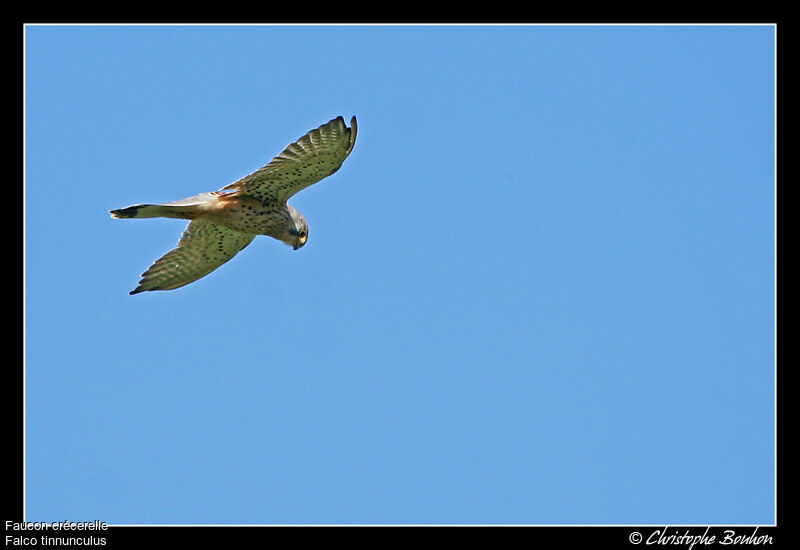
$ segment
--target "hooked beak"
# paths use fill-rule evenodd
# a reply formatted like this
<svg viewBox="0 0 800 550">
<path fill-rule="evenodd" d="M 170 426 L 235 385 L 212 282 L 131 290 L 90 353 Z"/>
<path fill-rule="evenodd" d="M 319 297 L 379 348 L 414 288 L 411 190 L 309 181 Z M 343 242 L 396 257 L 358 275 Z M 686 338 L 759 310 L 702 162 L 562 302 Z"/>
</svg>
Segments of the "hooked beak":
<svg viewBox="0 0 800 550">
<path fill-rule="evenodd" d="M 304 234 L 299 237 L 299 244 L 297 244 L 293 245 L 293 250 L 297 250 L 306 244 L 307 238 L 307 236 L 308 235 Z"/>
</svg>

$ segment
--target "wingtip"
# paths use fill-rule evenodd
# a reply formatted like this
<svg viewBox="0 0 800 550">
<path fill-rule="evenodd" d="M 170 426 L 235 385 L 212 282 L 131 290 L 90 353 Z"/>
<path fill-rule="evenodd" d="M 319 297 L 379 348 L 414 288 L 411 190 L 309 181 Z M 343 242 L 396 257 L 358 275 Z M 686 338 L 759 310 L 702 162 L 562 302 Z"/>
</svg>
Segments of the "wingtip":
<svg viewBox="0 0 800 550">
<path fill-rule="evenodd" d="M 339 115 L 334 119 L 330 122 L 340 121 L 346 128 L 348 126 L 347 125 L 343 116 Z M 357 120 L 355 115 L 353 115 L 350 120 L 350 127 L 355 127 L 357 124 Z"/>
<path fill-rule="evenodd" d="M 347 149 L 346 154 L 349 155 L 353 148 L 355 143 L 357 131 L 357 121 L 355 115 L 351 117 L 350 126 L 350 141 Z"/>
<path fill-rule="evenodd" d="M 133 290 L 129 292 L 129 295 L 134 295 L 142 292 L 157 291 L 164 290 L 168 290 L 172 288 L 180 288 L 178 287 L 163 288 L 162 286 L 154 286 L 150 287 L 146 286 L 147 283 L 143 280 L 142 283 Z"/>
</svg>

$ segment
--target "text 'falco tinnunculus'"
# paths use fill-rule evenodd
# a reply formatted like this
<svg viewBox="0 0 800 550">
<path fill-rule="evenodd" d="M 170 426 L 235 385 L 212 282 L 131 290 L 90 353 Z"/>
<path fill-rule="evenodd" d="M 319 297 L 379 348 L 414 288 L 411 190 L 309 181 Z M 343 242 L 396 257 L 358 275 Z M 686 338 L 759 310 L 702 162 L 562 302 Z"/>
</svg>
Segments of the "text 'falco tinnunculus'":
<svg viewBox="0 0 800 550">
<path fill-rule="evenodd" d="M 143 274 L 138 286 L 130 294 L 146 291 L 176 289 L 203 277 L 229 260 L 252 241 L 256 235 L 268 235 L 298 249 L 304 245 L 308 237 L 308 226 L 303 216 L 286 202 L 294 194 L 336 172 L 353 149 L 357 131 L 356 117 L 352 117 L 348 128 L 343 118 L 339 116 L 307 134 L 290 145 L 263 167 L 218 191 L 204 193 L 175 202 L 160 204 L 141 204 L 110 211 L 111 218 L 179 218 L 191 220 L 176 247 L 157 260 Z"/>
</svg>

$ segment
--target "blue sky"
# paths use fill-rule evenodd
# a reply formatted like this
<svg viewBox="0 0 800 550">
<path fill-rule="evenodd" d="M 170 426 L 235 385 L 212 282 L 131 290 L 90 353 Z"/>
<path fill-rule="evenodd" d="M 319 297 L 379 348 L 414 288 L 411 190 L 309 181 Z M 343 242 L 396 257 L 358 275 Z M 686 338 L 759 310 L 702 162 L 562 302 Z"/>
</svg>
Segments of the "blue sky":
<svg viewBox="0 0 800 550">
<path fill-rule="evenodd" d="M 105 521 L 110 524 L 745 524 L 774 522 L 775 30 L 772 26 L 28 26 L 25 31 L 25 514 L 28 521 Z M 359 140 L 340 171 L 289 200 L 311 225 L 308 244 L 298 251 L 262 236 L 216 272 L 182 289 L 129 296 L 141 272 L 176 243 L 186 223 L 180 220 L 111 220 L 108 210 L 142 202 L 165 202 L 220 188 L 261 166 L 290 142 L 336 116 L 358 116 Z"/>
</svg>

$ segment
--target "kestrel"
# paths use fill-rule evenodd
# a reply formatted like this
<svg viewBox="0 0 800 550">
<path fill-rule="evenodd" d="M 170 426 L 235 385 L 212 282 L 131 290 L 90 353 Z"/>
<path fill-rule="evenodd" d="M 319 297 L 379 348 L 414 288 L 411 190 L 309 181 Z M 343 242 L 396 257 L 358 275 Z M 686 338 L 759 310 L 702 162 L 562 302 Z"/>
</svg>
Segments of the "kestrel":
<svg viewBox="0 0 800 550">
<path fill-rule="evenodd" d="M 167 217 L 191 220 L 176 247 L 157 260 L 144 272 L 138 285 L 130 294 L 146 291 L 177 289 L 208 274 L 229 260 L 252 241 L 256 235 L 267 235 L 281 241 L 297 250 L 307 242 L 308 226 L 303 216 L 286 201 L 299 191 L 336 172 L 352 151 L 357 133 L 356 117 L 352 117 L 348 128 L 343 118 L 339 116 L 302 137 L 290 145 L 263 167 L 218 191 L 203 193 L 175 202 L 160 204 L 139 204 L 109 212 L 114 219 Z"/>
</svg>

